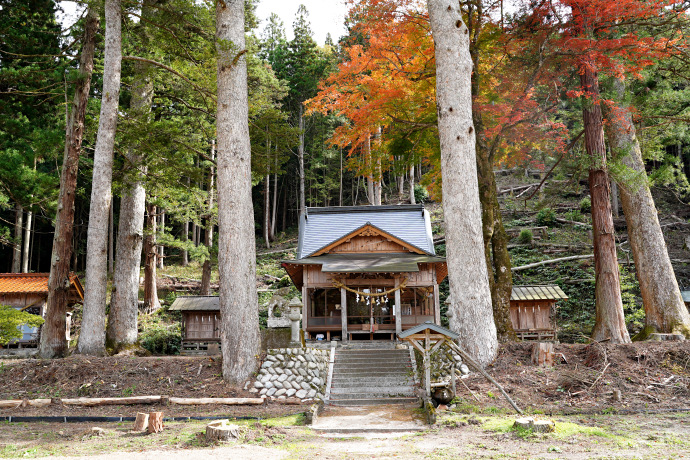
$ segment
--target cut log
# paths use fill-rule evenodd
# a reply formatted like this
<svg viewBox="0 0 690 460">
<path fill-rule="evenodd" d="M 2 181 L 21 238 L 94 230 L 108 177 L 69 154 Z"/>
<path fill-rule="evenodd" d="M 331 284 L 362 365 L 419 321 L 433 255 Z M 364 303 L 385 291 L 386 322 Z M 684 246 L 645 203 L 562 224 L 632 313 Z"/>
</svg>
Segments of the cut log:
<svg viewBox="0 0 690 460">
<path fill-rule="evenodd" d="M 527 418 L 520 418 L 515 421 L 513 425 L 513 428 L 517 428 L 527 430 L 531 428 L 534 422 L 534 419 L 530 417 L 525 417 Z"/>
<path fill-rule="evenodd" d="M 532 431 L 541 433 L 554 432 L 555 430 L 555 424 L 553 421 L 545 420 L 538 420 L 533 423 L 532 427 Z"/>
<path fill-rule="evenodd" d="M 148 418 L 148 433 L 158 433 L 163 431 L 163 412 L 150 412 Z"/>
<path fill-rule="evenodd" d="M 557 222 L 565 224 L 569 224 L 577 226 L 583 226 L 581 227 L 591 228 L 591 224 L 576 221 L 564 219 L 562 218 L 555 218 L 556 222 Z"/>
<path fill-rule="evenodd" d="M 26 400 L 26 405 L 30 406 L 31 407 L 44 407 L 49 405 L 53 402 L 52 401 L 51 399 L 35 399 L 31 400 Z"/>
<path fill-rule="evenodd" d="M 539 366 L 553 366 L 554 360 L 554 344 L 549 342 L 542 342 L 534 344 L 532 352 L 532 363 Z"/>
<path fill-rule="evenodd" d="M 147 430 L 149 422 L 149 413 L 137 413 L 136 418 L 134 425 L 133 431 L 138 432 L 142 432 Z"/>
<path fill-rule="evenodd" d="M 206 427 L 205 437 L 208 442 L 224 442 L 236 440 L 240 435 L 240 428 L 238 425 L 230 424 L 228 419 L 211 422 Z"/>
<path fill-rule="evenodd" d="M 212 404 L 235 405 L 259 405 L 264 403 L 264 398 L 186 398 L 170 397 L 168 401 L 172 404 L 187 405 L 208 405 Z"/>
<path fill-rule="evenodd" d="M 593 258 L 595 256 L 592 254 L 588 255 L 571 256 L 560 258 L 547 260 L 516 267 L 511 268 L 512 271 L 519 271 L 523 270 L 537 267 L 543 265 L 572 260 L 585 259 Z"/>
<path fill-rule="evenodd" d="M 80 398 L 62 399 L 62 404 L 66 405 L 89 406 L 116 405 L 123 405 L 146 404 L 156 403 L 161 401 L 161 396 L 138 396 L 134 397 L 125 397 L 119 398 L 115 397 L 107 398 Z"/>
<path fill-rule="evenodd" d="M 23 400 L 6 400 L 4 401 L 0 401 L 0 408 L 16 408 L 21 406 L 23 402 Z"/>
</svg>

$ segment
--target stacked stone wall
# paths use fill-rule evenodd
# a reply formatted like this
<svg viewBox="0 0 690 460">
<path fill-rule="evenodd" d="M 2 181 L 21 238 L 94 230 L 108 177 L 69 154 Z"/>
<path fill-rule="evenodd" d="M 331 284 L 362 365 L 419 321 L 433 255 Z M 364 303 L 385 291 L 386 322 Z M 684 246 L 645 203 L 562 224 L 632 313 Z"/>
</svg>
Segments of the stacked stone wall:
<svg viewBox="0 0 690 460">
<path fill-rule="evenodd" d="M 250 392 L 265 396 L 273 400 L 283 400 L 289 398 L 297 398 L 305 401 L 324 398 L 329 366 L 329 349 L 305 348 L 279 348 L 277 349 L 269 349 Z"/>
</svg>

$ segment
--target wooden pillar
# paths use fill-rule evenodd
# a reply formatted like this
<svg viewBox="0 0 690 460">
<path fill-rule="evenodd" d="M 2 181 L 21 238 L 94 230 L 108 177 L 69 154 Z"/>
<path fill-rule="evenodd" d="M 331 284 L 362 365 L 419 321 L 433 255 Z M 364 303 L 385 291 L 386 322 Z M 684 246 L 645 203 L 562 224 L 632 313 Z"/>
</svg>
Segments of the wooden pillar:
<svg viewBox="0 0 690 460">
<path fill-rule="evenodd" d="M 302 301 L 303 305 L 302 310 L 302 329 L 306 332 L 308 321 L 308 307 L 309 299 L 307 293 L 307 289 L 306 285 L 303 285 L 302 290 Z"/>
<path fill-rule="evenodd" d="M 429 329 L 426 329 L 426 334 L 424 342 L 424 356 L 425 378 L 425 387 L 427 396 L 431 397 L 431 390 L 430 355 L 430 333 Z"/>
<path fill-rule="evenodd" d="M 347 312 L 346 289 L 343 287 L 340 288 L 341 296 L 341 323 L 342 337 L 341 339 L 343 342 L 347 340 L 348 336 L 347 319 Z"/>
<path fill-rule="evenodd" d="M 395 298 L 395 302 L 394 309 L 395 320 L 396 334 L 400 334 L 402 331 L 402 325 L 401 302 L 401 296 L 400 289 L 397 289 L 394 294 Z M 396 278 L 396 288 L 400 283 L 400 278 Z"/>
<path fill-rule="evenodd" d="M 440 313 L 440 307 L 439 288 L 438 284 L 434 284 L 433 286 L 434 304 L 435 316 L 434 314 L 436 324 L 439 325 L 441 324 Z"/>
</svg>

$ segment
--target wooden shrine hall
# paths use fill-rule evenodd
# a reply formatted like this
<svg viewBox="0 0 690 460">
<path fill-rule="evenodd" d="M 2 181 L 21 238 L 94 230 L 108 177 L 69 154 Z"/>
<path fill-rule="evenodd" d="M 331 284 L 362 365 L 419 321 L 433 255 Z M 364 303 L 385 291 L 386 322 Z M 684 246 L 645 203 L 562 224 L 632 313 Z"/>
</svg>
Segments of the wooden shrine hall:
<svg viewBox="0 0 690 460">
<path fill-rule="evenodd" d="M 336 337 L 346 340 L 377 339 L 394 339 L 396 334 L 430 320 L 440 325 L 439 283 L 447 276 L 446 259 L 435 255 L 429 214 L 421 204 L 392 206 L 310 207 L 300 216 L 299 239 L 296 260 L 286 260 L 281 263 L 297 288 L 301 290 L 303 305 L 302 326 L 308 339 L 330 339 Z"/>
</svg>

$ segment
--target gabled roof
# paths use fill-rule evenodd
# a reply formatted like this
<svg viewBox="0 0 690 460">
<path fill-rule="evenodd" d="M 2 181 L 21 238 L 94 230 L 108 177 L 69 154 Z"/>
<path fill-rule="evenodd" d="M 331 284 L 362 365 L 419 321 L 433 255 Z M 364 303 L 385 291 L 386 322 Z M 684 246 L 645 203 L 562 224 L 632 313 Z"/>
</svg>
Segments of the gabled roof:
<svg viewBox="0 0 690 460">
<path fill-rule="evenodd" d="M 49 273 L 0 273 L 0 294 L 48 294 L 48 287 Z M 84 291 L 77 275 L 72 273 L 69 276 L 72 286 L 76 291 L 80 298 L 83 299 Z"/>
<path fill-rule="evenodd" d="M 300 217 L 299 238 L 297 259 L 303 259 L 311 256 L 326 247 L 368 224 L 388 234 L 429 255 L 435 255 L 429 215 L 422 205 L 401 205 L 397 206 L 361 206 L 339 207 L 308 208 Z"/>
<path fill-rule="evenodd" d="M 178 296 L 169 309 L 169 311 L 220 311 L 219 296 Z"/>
<path fill-rule="evenodd" d="M 375 235 L 380 236 L 395 242 L 409 251 L 418 254 L 423 254 L 432 255 L 421 249 L 377 227 L 369 222 L 367 223 L 332 242 L 309 255 L 306 257 L 314 257 L 324 254 L 345 241 L 359 235 L 365 235 L 370 236 Z"/>
<path fill-rule="evenodd" d="M 410 272 L 419 272 L 419 263 L 445 263 L 445 259 L 441 257 L 403 253 L 383 253 L 379 254 L 326 254 L 299 260 L 283 260 L 282 265 L 322 265 L 322 272 L 348 273 L 385 272 L 395 273 Z"/>
<path fill-rule="evenodd" d="M 460 336 L 448 329 L 431 322 L 427 320 L 427 322 L 417 325 L 398 334 L 398 338 L 403 339 L 412 335 L 420 333 L 428 329 L 432 332 L 444 335 L 453 340 L 457 340 Z"/>
<path fill-rule="evenodd" d="M 560 287 L 556 285 L 525 285 L 521 286 L 513 286 L 510 301 L 519 300 L 558 300 L 560 299 L 567 300 L 568 296 L 564 293 Z"/>
</svg>

